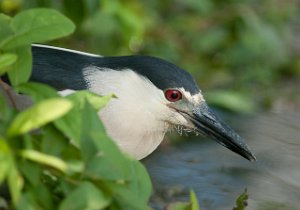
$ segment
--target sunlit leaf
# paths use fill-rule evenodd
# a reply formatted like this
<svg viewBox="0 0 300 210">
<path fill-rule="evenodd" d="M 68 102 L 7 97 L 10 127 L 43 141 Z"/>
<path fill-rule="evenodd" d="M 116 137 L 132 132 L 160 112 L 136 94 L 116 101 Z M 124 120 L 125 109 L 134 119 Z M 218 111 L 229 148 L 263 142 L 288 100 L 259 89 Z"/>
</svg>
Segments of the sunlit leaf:
<svg viewBox="0 0 300 210">
<path fill-rule="evenodd" d="M 65 36 L 71 34 L 75 29 L 75 25 L 71 21 L 56 10 L 40 8 L 38 9 L 34 9 L 28 10 L 18 14 L 12 19 L 10 23 L 12 28 L 14 32 L 14 36 L 7 40 L 2 44 L 2 49 L 10 49 L 18 47 L 27 46 L 35 42 L 40 42 L 47 41 Z"/>
<path fill-rule="evenodd" d="M 9 136 L 13 136 L 23 134 L 46 124 L 59 118 L 64 115 L 72 108 L 73 104 L 69 100 L 60 98 L 58 99 L 51 99 L 45 100 L 31 107 L 17 115 L 13 121 L 7 133 Z"/>
<path fill-rule="evenodd" d="M 13 202 L 15 205 L 18 201 L 21 194 L 21 191 L 23 187 L 24 182 L 23 179 L 20 174 L 15 164 L 11 163 L 9 172 L 8 173 L 8 185 L 10 193 L 10 194 L 12 197 Z"/>
<path fill-rule="evenodd" d="M 10 24 L 11 19 L 10 17 L 3 14 L 0 14 L 0 29 L 1 27 L 0 34 L 0 45 L 1 47 L 1 43 L 5 41 L 7 38 L 13 34 L 12 27 L 11 29 Z"/>
<path fill-rule="evenodd" d="M 199 203 L 195 193 L 193 190 L 191 190 L 190 195 L 191 209 L 192 210 L 200 210 Z"/>
<path fill-rule="evenodd" d="M 15 54 L 10 53 L 6 53 L 4 54 L 0 54 L 0 75 L 4 73 L 10 69 L 8 67 L 12 65 L 12 64 L 16 62 L 17 58 L 17 55 Z"/>
<path fill-rule="evenodd" d="M 0 137 L 0 170 L 0 185 L 6 177 L 9 171 L 9 170 L 11 163 L 9 155 L 13 155 L 10 152 L 9 146 L 6 143 L 4 139 Z"/>
<path fill-rule="evenodd" d="M 32 57 L 31 46 L 29 45 L 27 46 L 26 46 L 14 49 L 9 52 L 15 53 L 18 57 L 17 61 L 13 64 L 11 68 L 12 68 L 8 73 L 9 79 L 12 85 L 15 86 L 25 82 L 28 81 L 29 78 L 31 74 L 32 68 Z"/>
<path fill-rule="evenodd" d="M 67 172 L 68 167 L 66 163 L 60 159 L 54 156 L 49 155 L 33 150 L 22 150 L 20 154 L 21 156 L 27 159 L 44 165 L 50 166 L 54 168 L 63 172 Z"/>
<path fill-rule="evenodd" d="M 107 105 L 112 98 L 116 98 L 117 97 L 113 94 L 110 94 L 102 96 L 100 96 L 97 94 L 93 93 L 89 91 L 77 91 L 77 92 L 67 96 L 66 98 L 67 98 L 79 105 L 78 109 L 83 107 L 86 100 L 92 105 L 94 109 L 98 110 L 102 108 Z"/>
</svg>

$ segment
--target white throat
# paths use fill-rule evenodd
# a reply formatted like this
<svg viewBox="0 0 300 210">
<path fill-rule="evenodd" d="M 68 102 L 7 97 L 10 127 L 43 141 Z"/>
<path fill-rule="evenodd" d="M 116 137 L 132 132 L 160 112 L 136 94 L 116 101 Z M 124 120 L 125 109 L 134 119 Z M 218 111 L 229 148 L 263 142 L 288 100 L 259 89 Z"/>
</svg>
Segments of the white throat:
<svg viewBox="0 0 300 210">
<path fill-rule="evenodd" d="M 109 69 L 97 69 L 97 67 L 92 66 L 84 69 L 84 76 L 89 86 L 89 90 L 98 94 L 103 95 L 114 93 L 118 98 L 113 100 L 103 109 L 99 113 L 99 115 L 106 128 L 108 133 L 112 138 L 120 147 L 124 151 L 138 159 L 142 159 L 154 151 L 161 142 L 168 128 L 168 124 L 163 119 L 167 119 L 166 115 L 170 114 L 168 109 L 164 102 L 165 100 L 163 92 L 150 82 L 150 81 L 131 70 L 127 70 L 117 71 Z"/>
</svg>

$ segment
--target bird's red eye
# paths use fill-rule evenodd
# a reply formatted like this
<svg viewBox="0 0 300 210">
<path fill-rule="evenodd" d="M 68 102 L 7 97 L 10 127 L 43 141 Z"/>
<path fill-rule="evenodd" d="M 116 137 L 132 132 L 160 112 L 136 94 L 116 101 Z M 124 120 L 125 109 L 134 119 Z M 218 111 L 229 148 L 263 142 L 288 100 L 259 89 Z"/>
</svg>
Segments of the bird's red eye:
<svg viewBox="0 0 300 210">
<path fill-rule="evenodd" d="M 172 102 L 175 102 L 181 99 L 182 99 L 182 93 L 178 90 L 170 89 L 165 91 L 165 95 L 166 99 Z"/>
</svg>

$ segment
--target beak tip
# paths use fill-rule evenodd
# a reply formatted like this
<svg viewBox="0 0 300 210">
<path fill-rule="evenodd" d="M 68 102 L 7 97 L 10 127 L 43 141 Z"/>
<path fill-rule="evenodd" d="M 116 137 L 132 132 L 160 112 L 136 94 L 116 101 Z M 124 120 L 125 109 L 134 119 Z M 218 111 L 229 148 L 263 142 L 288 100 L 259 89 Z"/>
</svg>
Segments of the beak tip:
<svg viewBox="0 0 300 210">
<path fill-rule="evenodd" d="M 239 145 L 241 146 L 232 150 L 234 151 L 245 158 L 251 162 L 256 162 L 257 160 L 256 156 L 251 152 L 251 150 L 241 137 L 238 138 L 240 138 Z"/>
<path fill-rule="evenodd" d="M 257 160 L 256 156 L 253 154 L 246 144 L 245 143 L 243 147 L 226 147 L 229 149 L 251 162 L 256 162 Z"/>
<path fill-rule="evenodd" d="M 247 159 L 251 162 L 256 162 L 257 160 L 256 156 L 253 154 L 251 152 Z"/>
<path fill-rule="evenodd" d="M 214 114 L 207 105 L 206 103 L 202 103 L 197 109 L 193 110 L 193 115 L 188 117 L 198 130 L 206 135 L 211 137 L 220 144 L 226 147 L 236 153 L 240 155 L 251 162 L 255 162 L 257 160 L 255 156 L 247 145 L 242 137 L 241 137 L 230 127 Z"/>
</svg>

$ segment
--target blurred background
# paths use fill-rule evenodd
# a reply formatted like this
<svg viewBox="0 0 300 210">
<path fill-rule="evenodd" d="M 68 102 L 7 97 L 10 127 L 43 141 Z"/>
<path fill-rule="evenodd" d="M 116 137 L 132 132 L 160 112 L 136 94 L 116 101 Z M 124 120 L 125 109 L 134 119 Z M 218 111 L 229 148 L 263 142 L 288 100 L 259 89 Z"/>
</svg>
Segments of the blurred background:
<svg viewBox="0 0 300 210">
<path fill-rule="evenodd" d="M 156 56 L 174 63 L 193 74 L 204 93 L 209 104 L 231 111 L 241 113 L 250 113 L 267 110 L 278 112 L 289 110 L 299 110 L 300 100 L 300 0 L 230 0 L 226 1 L 216 0 L 150 0 L 50 0 L 0 0 L 1 12 L 11 15 L 30 8 L 41 7 L 55 8 L 73 20 L 77 26 L 77 31 L 70 37 L 50 43 L 48 44 L 105 55 L 118 55 L 139 54 Z"/>
<path fill-rule="evenodd" d="M 190 72 L 198 82 L 209 104 L 227 112 L 220 112 L 223 118 L 243 136 L 256 154 L 258 162 L 250 163 L 211 141 L 199 141 L 199 137 L 192 137 L 191 141 L 176 141 L 172 144 L 165 144 L 159 147 L 157 151 L 143 161 L 149 172 L 154 186 L 154 195 L 152 199 L 152 206 L 159 210 L 172 201 L 187 200 L 191 187 L 196 192 L 202 208 L 209 210 L 225 210 L 232 209 L 235 200 L 247 187 L 250 195 L 249 209 L 266 210 L 299 210 L 300 186 L 300 64 L 300 0 L 163 0 L 0 0 L 0 12 L 13 15 L 23 10 L 39 7 L 55 8 L 73 20 L 77 26 L 77 30 L 72 36 L 52 42 L 48 44 L 109 56 L 139 54 L 156 56 L 167 60 Z"/>
</svg>

